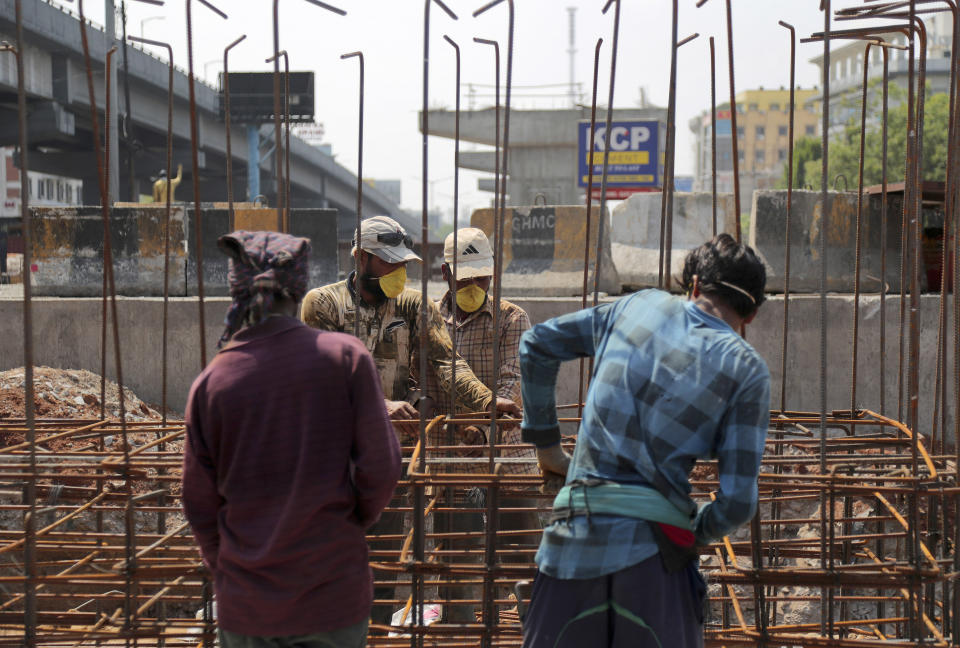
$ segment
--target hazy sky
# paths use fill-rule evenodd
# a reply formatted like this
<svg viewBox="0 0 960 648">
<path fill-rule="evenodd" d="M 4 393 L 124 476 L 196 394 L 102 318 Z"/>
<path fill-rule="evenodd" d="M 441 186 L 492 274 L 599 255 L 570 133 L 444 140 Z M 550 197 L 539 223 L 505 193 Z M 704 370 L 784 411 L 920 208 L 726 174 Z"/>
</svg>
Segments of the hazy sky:
<svg viewBox="0 0 960 648">
<path fill-rule="evenodd" d="M 420 207 L 421 138 L 416 123 L 422 100 L 423 3 L 410 0 L 326 0 L 349 13 L 343 18 L 302 0 L 280 0 L 280 47 L 289 51 L 291 70 L 316 72 L 317 114 L 338 161 L 355 172 L 357 161 L 357 61 L 340 61 L 340 54 L 361 49 L 366 57 L 365 177 L 403 180 L 403 206 Z M 557 97 L 530 98 L 521 86 L 568 83 L 568 7 L 576 7 L 576 79 L 586 94 L 591 86 L 594 45 L 598 37 L 604 37 L 600 84 L 601 103 L 606 103 L 613 11 L 600 14 L 605 0 L 516 0 L 513 108 L 565 107 L 566 87 L 556 87 Z M 818 0 L 732 0 L 737 89 L 778 88 L 789 83 L 789 40 L 787 31 L 776 23 L 782 19 L 795 25 L 799 38 L 823 29 Z M 688 120 L 709 107 L 709 35 L 716 37 L 718 103 L 728 98 L 725 1 L 712 0 L 697 10 L 695 0 L 680 0 L 679 38 L 698 32 L 701 37 L 679 49 L 677 94 L 677 175 L 692 173 L 694 154 Z M 462 45 L 463 108 L 468 106 L 467 84 L 493 84 L 492 48 L 472 43 L 474 35 L 501 40 L 505 66 L 508 9 L 506 2 L 475 19 L 470 16 L 485 0 L 446 0 L 460 20 L 452 21 L 435 4 L 431 12 L 431 60 L 430 105 L 452 108 L 455 90 L 453 49 L 442 40 L 445 33 Z M 641 87 L 652 104 L 667 106 L 672 2 L 665 0 L 623 0 L 614 107 L 636 107 Z M 231 17 L 226 21 L 194 1 L 194 71 L 215 83 L 225 45 L 243 33 L 247 40 L 231 51 L 232 71 L 265 71 L 272 68 L 263 60 L 272 54 L 272 3 L 268 0 L 211 0 Z M 128 33 L 172 42 L 176 64 L 186 68 L 185 3 L 168 0 L 164 8 L 128 1 Z M 453 142 L 440 138 L 430 138 L 430 176 L 435 204 L 447 210 L 452 206 Z M 808 62 L 823 46 L 798 44 L 797 85 L 808 88 L 819 83 L 817 68 Z M 461 171 L 461 205 L 466 209 L 487 204 L 491 195 L 476 190 L 478 173 Z M 87 0 L 88 17 L 103 24 L 104 3 Z M 493 103 L 491 98 L 476 97 L 476 108 Z"/>
</svg>

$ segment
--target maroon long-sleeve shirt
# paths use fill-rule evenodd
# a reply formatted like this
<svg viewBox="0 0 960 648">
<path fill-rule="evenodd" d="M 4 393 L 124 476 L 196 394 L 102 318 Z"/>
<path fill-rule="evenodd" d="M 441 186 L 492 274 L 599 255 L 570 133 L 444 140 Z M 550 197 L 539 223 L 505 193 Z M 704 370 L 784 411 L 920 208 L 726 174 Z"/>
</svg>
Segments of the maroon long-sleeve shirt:
<svg viewBox="0 0 960 648">
<path fill-rule="evenodd" d="M 259 325 L 240 331 L 193 383 L 186 407 L 187 442 L 184 453 L 182 495 L 184 510 L 204 559 L 213 574 L 220 628 L 245 635 L 295 635 L 328 631 L 358 623 L 369 616 L 372 599 L 372 579 L 364 530 L 376 520 L 390 499 L 400 475 L 400 449 L 385 410 L 380 383 L 373 360 L 361 343 L 350 335 L 313 330 L 291 317 L 272 317 Z"/>
</svg>

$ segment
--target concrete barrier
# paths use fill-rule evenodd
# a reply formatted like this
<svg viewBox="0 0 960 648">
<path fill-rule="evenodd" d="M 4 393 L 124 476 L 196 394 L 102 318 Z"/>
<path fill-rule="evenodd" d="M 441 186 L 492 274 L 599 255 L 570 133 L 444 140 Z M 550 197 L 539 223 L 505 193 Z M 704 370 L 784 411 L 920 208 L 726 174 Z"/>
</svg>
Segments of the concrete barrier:
<svg viewBox="0 0 960 648">
<path fill-rule="evenodd" d="M 827 267 L 827 291 L 854 292 L 857 193 L 830 192 L 826 217 L 820 203 L 820 191 L 795 191 L 792 200 L 790 258 L 791 269 L 790 290 L 800 292 L 814 292 L 820 290 L 820 236 L 826 236 Z M 767 290 L 781 293 L 784 289 L 786 253 L 785 241 L 787 191 L 756 191 L 753 200 L 749 242 L 762 256 L 767 266 Z M 881 286 L 881 253 L 880 244 L 882 221 L 879 197 L 864 197 L 863 204 L 861 250 L 861 291 L 878 292 Z M 887 238 L 887 263 L 886 282 L 890 290 L 899 291 L 899 271 L 900 226 L 902 205 L 898 196 L 891 196 L 888 203 Z"/>
<path fill-rule="evenodd" d="M 34 295 L 93 296 L 102 294 L 103 276 L 103 229 L 102 212 L 98 206 L 68 208 L 44 207 L 30 208 L 33 219 L 33 243 L 32 258 L 37 270 L 32 278 Z M 114 208 L 111 212 L 110 227 L 116 289 L 118 294 L 154 296 L 163 294 L 165 207 L 139 206 L 127 208 Z M 171 294 L 183 294 L 186 245 L 184 234 L 184 213 L 180 205 L 171 209 L 170 236 L 170 280 Z"/>
<path fill-rule="evenodd" d="M 44 207 L 30 209 L 34 219 L 33 263 L 37 267 L 33 278 L 34 293 L 38 296 L 80 297 L 101 295 L 103 282 L 103 225 L 100 207 L 87 206 L 68 208 Z M 139 296 L 163 296 L 165 206 L 141 205 L 135 207 L 118 207 L 111 210 L 111 234 L 116 288 L 118 295 Z M 310 285 L 321 285 L 337 280 L 339 265 L 337 255 L 337 212 L 332 209 L 293 209 L 290 213 L 290 229 L 293 234 L 311 239 Z M 196 258 L 196 235 L 193 210 L 178 204 L 171 209 L 169 291 L 170 296 L 197 295 Z M 201 217 L 203 247 L 205 295 L 227 295 L 228 259 L 217 249 L 217 238 L 229 230 L 228 209 L 204 208 Z M 271 209 L 235 209 L 235 229 L 258 230 L 275 230 L 277 225 L 276 211 Z"/>
<path fill-rule="evenodd" d="M 662 193 L 637 193 L 615 207 L 611 220 L 611 254 L 622 284 L 629 290 L 658 286 L 660 257 L 660 230 Z M 671 266 L 671 275 L 676 277 L 681 274 L 684 260 L 689 250 L 697 247 L 712 237 L 712 196 L 708 193 L 674 193 Z M 736 218 L 732 194 L 719 194 L 718 199 L 718 232 L 735 232 Z"/>
<path fill-rule="evenodd" d="M 100 371 L 100 299 L 34 299 L 33 304 L 35 361 L 38 365 Z M 122 298 L 117 301 L 125 383 L 149 404 L 161 402 L 160 325 L 163 299 L 151 298 Z M 871 295 L 861 299 L 858 405 L 879 410 L 879 358 L 882 351 L 886 358 L 886 412 L 896 418 L 899 301 L 896 295 L 887 299 L 886 321 L 887 337 L 885 346 L 879 345 L 879 296 Z M 787 409 L 815 411 L 819 406 L 819 299 L 815 296 L 791 297 Z M 197 300 L 180 298 L 169 301 L 169 402 L 175 410 L 183 411 L 189 386 L 199 371 Z M 828 409 L 850 408 L 850 343 L 853 297 L 829 294 L 826 307 L 829 328 Z M 921 298 L 920 353 L 920 392 L 921 432 L 930 433 L 933 411 L 937 325 L 939 298 L 933 294 Z M 756 320 L 746 328 L 747 339 L 766 360 L 771 371 L 774 406 L 779 406 L 780 345 L 783 310 L 783 298 L 774 296 L 762 307 Z M 23 365 L 22 300 L 0 300 L 0 371 Z M 527 298 L 506 296 L 526 310 L 533 324 L 580 308 L 579 298 Z M 230 299 L 216 296 L 205 302 L 206 332 L 208 358 L 212 358 Z M 572 403 L 577 397 L 578 362 L 563 363 L 558 380 L 558 403 Z M 114 379 L 112 349 L 107 360 L 109 378 Z M 951 409 L 946 430 L 953 429 Z"/>
<path fill-rule="evenodd" d="M 311 239 L 310 274 L 309 286 L 316 286 L 337 281 L 339 263 L 337 256 L 337 212 L 333 209 L 291 209 L 289 218 L 291 234 Z M 228 258 L 217 249 L 217 238 L 229 232 L 229 215 L 227 209 L 203 209 L 201 221 L 205 295 L 227 295 L 229 291 L 227 280 Z M 277 230 L 276 209 L 235 209 L 234 230 Z M 188 209 L 187 248 L 189 252 L 186 265 L 186 294 L 193 296 L 197 294 L 196 257 L 196 236 L 193 218 L 194 210 Z"/>
<path fill-rule="evenodd" d="M 579 206 L 545 206 L 541 207 L 514 207 L 508 209 L 508 220 L 504 227 L 503 272 L 503 292 L 510 295 L 567 296 L 582 294 L 584 255 L 584 245 L 586 238 L 586 208 Z M 604 236 L 601 245 L 599 290 L 613 294 L 620 293 L 620 282 L 610 254 L 609 225 L 604 228 Z M 487 208 L 474 211 L 470 224 L 482 230 L 494 241 L 494 209 Z M 596 260 L 596 244 L 600 214 L 599 208 L 594 206 L 590 232 L 590 263 L 592 269 Z M 591 270 L 588 288 L 593 289 L 593 271 Z"/>
</svg>

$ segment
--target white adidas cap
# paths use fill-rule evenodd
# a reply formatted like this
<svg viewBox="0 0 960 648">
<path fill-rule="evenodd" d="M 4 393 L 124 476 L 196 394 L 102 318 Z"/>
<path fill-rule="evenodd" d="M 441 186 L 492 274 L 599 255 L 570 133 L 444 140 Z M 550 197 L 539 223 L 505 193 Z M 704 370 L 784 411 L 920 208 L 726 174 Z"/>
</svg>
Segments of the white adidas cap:
<svg viewBox="0 0 960 648">
<path fill-rule="evenodd" d="M 494 272 L 494 265 L 493 252 L 489 240 L 482 230 L 475 228 L 463 228 L 457 231 L 457 280 L 493 276 Z M 444 247 L 444 260 L 450 267 L 452 274 L 453 270 L 454 254 L 453 248 L 454 234 L 452 233 L 446 237 Z"/>
</svg>

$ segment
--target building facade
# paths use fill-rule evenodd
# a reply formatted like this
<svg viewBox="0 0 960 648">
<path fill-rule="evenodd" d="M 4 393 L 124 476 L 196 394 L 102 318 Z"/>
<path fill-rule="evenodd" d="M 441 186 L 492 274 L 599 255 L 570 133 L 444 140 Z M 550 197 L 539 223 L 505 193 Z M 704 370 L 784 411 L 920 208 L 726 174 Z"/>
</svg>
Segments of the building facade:
<svg viewBox="0 0 960 648">
<path fill-rule="evenodd" d="M 82 201 L 82 180 L 31 171 L 28 178 L 31 206 L 56 206 L 79 205 Z M 21 206 L 21 184 L 20 171 L 15 165 L 13 147 L 0 148 L 2 159 L 0 166 L 0 193 L 2 200 L 0 207 L 0 219 L 19 219 Z"/>
<path fill-rule="evenodd" d="M 863 65 L 866 46 L 864 41 L 837 41 L 840 46 L 830 48 L 830 108 L 829 119 L 831 135 L 841 132 L 846 123 L 859 117 L 863 83 Z M 951 17 L 949 13 L 922 14 L 927 32 L 926 81 L 932 93 L 948 93 L 950 84 L 950 62 L 952 39 Z M 909 76 L 909 54 L 906 50 L 890 48 L 888 52 L 888 73 L 890 82 L 906 90 Z M 877 48 L 871 48 L 868 64 L 868 84 L 883 79 L 883 53 Z M 885 41 L 903 47 L 908 45 L 907 37 L 902 32 L 890 32 L 880 35 Z M 823 54 L 809 60 L 819 69 L 819 79 L 823 74 Z M 822 94 L 818 93 L 812 100 L 817 104 L 817 111 L 822 103 Z M 919 39 L 916 40 L 916 60 L 921 56 Z M 894 106 L 897 102 L 891 99 L 890 106 Z"/>
<path fill-rule="evenodd" d="M 788 89 L 768 90 L 761 89 L 741 91 L 737 96 L 737 124 L 740 182 L 743 210 L 749 210 L 753 190 L 773 188 L 781 180 L 789 149 L 790 93 Z M 711 114 L 707 109 L 688 124 L 695 137 L 695 152 L 694 191 L 710 191 L 712 184 L 712 159 Z M 716 131 L 716 145 L 717 191 L 733 192 L 733 144 L 731 111 L 728 103 L 717 108 Z M 795 92 L 794 129 L 794 141 L 806 136 L 819 136 L 819 112 L 816 105 L 811 99 L 819 95 L 818 90 L 798 88 Z"/>
</svg>

